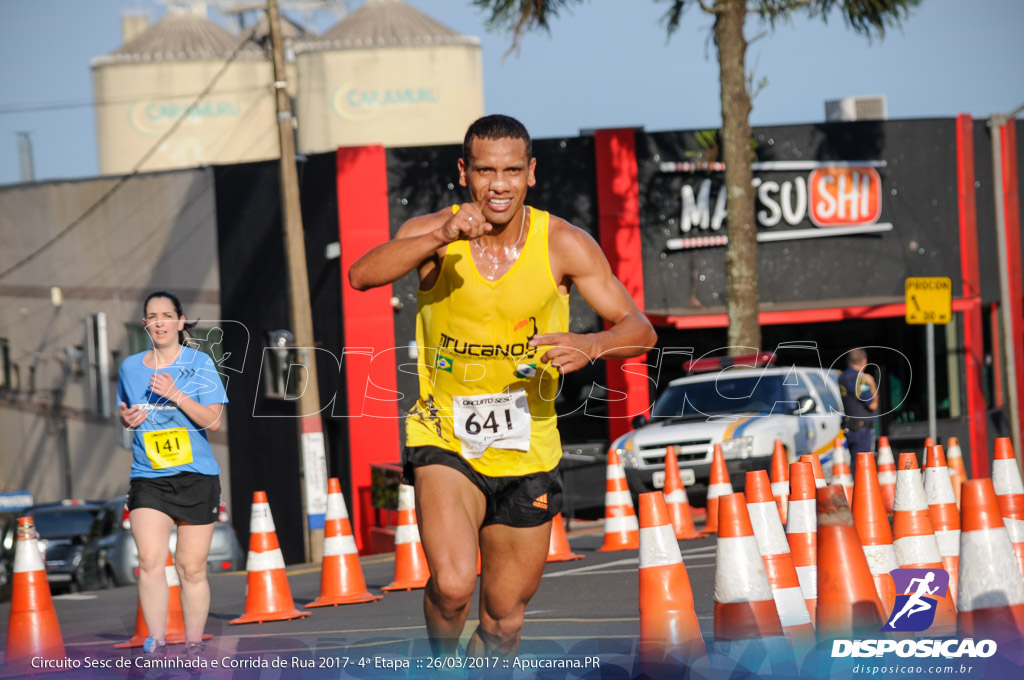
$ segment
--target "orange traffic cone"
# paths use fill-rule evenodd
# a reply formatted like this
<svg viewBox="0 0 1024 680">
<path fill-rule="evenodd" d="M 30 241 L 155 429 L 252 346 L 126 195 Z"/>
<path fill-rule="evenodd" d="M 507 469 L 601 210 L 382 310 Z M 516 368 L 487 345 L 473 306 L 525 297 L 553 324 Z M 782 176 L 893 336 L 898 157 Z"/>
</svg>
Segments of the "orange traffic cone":
<svg viewBox="0 0 1024 680">
<path fill-rule="evenodd" d="M 33 659 L 60 660 L 65 658 L 65 650 L 57 616 L 55 611 L 32 517 L 18 518 L 17 538 L 13 568 L 11 609 L 9 613 L 5 662 L 8 667 L 29 669 Z"/>
<path fill-rule="evenodd" d="M 949 588 L 955 606 L 959 568 L 960 527 L 961 521 L 942 445 L 936 445 L 927 449 L 923 481 L 931 519 L 943 564 L 949 576 Z"/>
<path fill-rule="evenodd" d="M 168 557 L 165 567 L 169 598 L 165 629 L 165 640 L 167 644 L 181 644 L 186 642 L 183 615 L 180 596 L 180 580 L 173 559 L 173 555 L 168 551 Z M 116 648 L 130 648 L 142 646 L 150 633 L 142 612 L 141 601 L 137 605 L 136 627 L 134 634 L 128 641 L 112 645 Z M 204 640 L 213 638 L 212 634 L 203 634 Z"/>
<path fill-rule="evenodd" d="M 597 551 L 631 550 L 639 548 L 639 540 L 638 523 L 628 485 L 618 452 L 614 449 L 610 449 L 607 457 L 604 532 L 604 543 Z"/>
<path fill-rule="evenodd" d="M 875 585 L 876 591 L 883 609 L 884 620 L 887 620 L 895 603 L 895 585 L 890 572 L 899 568 L 895 553 L 892 534 L 875 468 L 874 454 L 867 452 L 857 453 L 856 477 L 852 510 L 855 525 Z"/>
<path fill-rule="evenodd" d="M 958 510 L 961 506 L 961 489 L 963 482 L 968 480 L 965 467 L 963 460 L 962 453 L 957 437 L 951 437 L 947 440 L 946 451 L 947 465 L 949 469 Z"/>
<path fill-rule="evenodd" d="M 885 509 L 890 516 L 893 512 L 896 478 L 896 466 L 891 447 L 887 437 L 881 436 L 878 443 L 878 458 L 877 462 L 878 472 L 878 481 Z"/>
<path fill-rule="evenodd" d="M 701 537 L 695 528 L 688 499 L 679 474 L 677 461 L 674 446 L 668 445 L 666 449 L 665 464 L 665 480 L 663 492 L 676 539 L 687 540 L 696 539 Z"/>
<path fill-rule="evenodd" d="M 338 478 L 329 478 L 328 483 L 328 492 L 324 540 L 323 542 L 320 596 L 306 607 L 318 607 L 345 604 L 378 601 L 381 596 L 371 594 L 367 590 L 347 509 Z"/>
<path fill-rule="evenodd" d="M 795 462 L 790 465 L 790 485 L 789 514 L 786 526 L 786 533 L 793 561 L 811 621 L 816 621 L 817 585 L 817 509 L 816 490 L 811 463 Z"/>
<path fill-rule="evenodd" d="M 585 556 L 573 553 L 570 547 L 566 531 L 561 513 L 559 513 L 552 519 L 552 524 L 549 542 L 549 550 L 546 562 L 553 562 L 572 561 L 581 559 Z M 478 565 L 478 574 L 480 573 Z"/>
<path fill-rule="evenodd" d="M 395 539 L 395 559 L 394 582 L 382 588 L 383 591 L 408 590 L 423 588 L 429 579 L 430 575 L 419 533 L 415 507 L 415 491 L 413 486 L 400 484 L 398 501 L 399 519 Z"/>
<path fill-rule="evenodd" d="M 810 463 L 812 466 L 813 476 L 816 488 L 822 488 L 827 485 L 822 466 L 820 456 L 812 454 L 805 454 L 800 457 L 800 462 Z"/>
<path fill-rule="evenodd" d="M 782 525 L 786 524 L 788 515 L 789 481 L 789 464 L 784 445 L 781 440 L 776 439 L 774 443 L 773 457 L 771 464 L 771 476 L 770 474 L 772 492 L 777 506 Z"/>
<path fill-rule="evenodd" d="M 853 481 L 848 451 L 844 445 L 842 437 L 837 437 L 835 440 L 833 453 L 832 484 L 837 484 L 842 487 L 846 496 L 848 505 L 852 503 Z"/>
<path fill-rule="evenodd" d="M 250 543 L 246 566 L 247 574 L 247 592 L 244 614 L 228 623 L 233 624 L 286 620 L 304 617 L 309 614 L 295 608 L 285 570 L 285 565 L 276 534 L 276 529 L 265 491 L 256 491 L 253 498 L 250 527 Z"/>
<path fill-rule="evenodd" d="M 927 436 L 924 443 L 925 451 L 927 451 L 928 447 L 935 446 L 935 441 L 931 436 Z"/>
<path fill-rule="evenodd" d="M 639 551 L 639 592 L 640 636 L 638 652 L 644 664 L 660 663 L 668 657 L 688 663 L 706 652 L 695 610 L 691 586 L 662 494 L 658 492 L 640 494 L 639 500 L 641 536 Z"/>
<path fill-rule="evenodd" d="M 720 497 L 720 520 L 716 552 L 716 569 L 714 591 L 714 631 L 716 640 L 739 640 L 783 635 L 782 626 L 747 510 L 743 492 Z"/>
<path fill-rule="evenodd" d="M 783 527 L 778 514 L 767 472 L 760 470 L 746 472 L 745 493 L 747 500 L 747 511 L 764 565 L 782 627 L 786 636 L 791 642 L 811 646 L 814 642 L 814 630 L 802 591 Z"/>
<path fill-rule="evenodd" d="M 838 484 L 817 489 L 818 561 L 818 584 L 817 631 L 825 639 L 858 637 L 858 633 L 874 634 L 886 619 L 844 492 Z"/>
<path fill-rule="evenodd" d="M 1011 439 L 1007 438 L 997 438 L 995 444 L 995 452 L 992 464 L 992 482 L 1001 511 L 1003 522 L 1014 548 L 1020 571 L 1024 576 L 1024 483 L 1013 452 Z"/>
<path fill-rule="evenodd" d="M 733 493 L 731 482 L 720 444 L 715 444 L 713 448 L 713 455 L 706 501 L 707 515 L 705 526 L 701 533 L 706 536 L 717 533 L 719 522 L 719 498 Z"/>
<path fill-rule="evenodd" d="M 944 568 L 931 521 L 916 453 L 900 453 L 898 465 L 893 525 L 894 546 L 898 564 L 902 567 L 930 569 Z M 956 626 L 956 611 L 948 588 L 946 594 L 938 600 L 933 627 L 929 629 L 929 633 L 936 636 L 952 635 Z"/>
<path fill-rule="evenodd" d="M 1024 634 L 1024 580 L 1015 573 L 1016 560 L 1010 540 L 1002 521 L 1001 513 L 991 479 L 964 481 L 961 495 L 963 515 L 961 539 L 961 555 L 963 559 L 963 570 L 959 583 L 958 614 L 958 633 L 961 638 L 994 639 L 1000 642 L 1014 640 L 1019 642 Z"/>
</svg>

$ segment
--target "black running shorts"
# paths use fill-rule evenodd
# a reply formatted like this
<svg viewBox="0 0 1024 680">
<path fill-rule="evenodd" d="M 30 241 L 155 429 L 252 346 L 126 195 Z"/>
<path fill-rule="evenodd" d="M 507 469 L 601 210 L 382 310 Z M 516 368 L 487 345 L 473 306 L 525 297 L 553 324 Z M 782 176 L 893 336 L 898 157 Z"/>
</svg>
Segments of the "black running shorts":
<svg viewBox="0 0 1024 680">
<path fill-rule="evenodd" d="M 457 453 L 434 446 L 406 447 L 403 453 L 403 482 L 411 484 L 415 482 L 415 468 L 430 465 L 444 465 L 458 470 L 483 492 L 486 502 L 486 509 L 483 525 L 498 524 L 521 528 L 539 526 L 549 521 L 562 510 L 562 483 L 557 467 L 550 471 L 519 476 L 490 477 L 477 472 Z"/>
<path fill-rule="evenodd" d="M 219 477 L 191 472 L 184 472 L 172 476 L 153 478 L 136 477 L 131 480 L 127 502 L 129 511 L 139 508 L 151 508 L 168 515 L 177 522 L 200 525 L 210 524 L 217 521 L 221 499 L 221 489 Z"/>
</svg>

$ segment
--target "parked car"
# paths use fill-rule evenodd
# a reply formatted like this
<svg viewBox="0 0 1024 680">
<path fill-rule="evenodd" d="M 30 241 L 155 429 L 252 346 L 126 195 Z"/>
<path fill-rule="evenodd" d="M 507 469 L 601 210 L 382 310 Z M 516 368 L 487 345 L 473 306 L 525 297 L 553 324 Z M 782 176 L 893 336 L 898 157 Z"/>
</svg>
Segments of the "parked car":
<svg viewBox="0 0 1024 680">
<path fill-rule="evenodd" d="M 90 540 L 83 559 L 96 567 L 99 582 L 108 586 L 134 585 L 138 582 L 139 561 L 137 547 L 131 532 L 131 524 L 124 495 L 107 502 L 96 518 L 93 528 L 94 540 Z M 234 571 L 244 569 L 246 556 L 228 519 L 226 512 L 222 505 L 213 534 L 208 562 L 208 572 Z M 176 546 L 176 526 L 172 531 L 169 547 L 173 553 Z"/>
<path fill-rule="evenodd" d="M 39 538 L 39 546 L 44 555 L 46 574 L 52 589 L 66 589 L 71 592 L 99 587 L 98 574 L 83 557 L 83 551 L 89 541 L 94 520 L 103 507 L 103 502 L 74 499 L 66 499 L 59 502 L 35 505 L 21 511 L 20 516 L 32 515 Z"/>
<path fill-rule="evenodd" d="M 791 462 L 806 454 L 819 454 L 827 475 L 832 463 L 831 456 L 835 438 L 840 434 L 843 414 L 838 384 L 838 372 L 806 367 L 782 367 L 724 368 L 713 361 L 704 360 L 699 367 L 695 361 L 691 370 L 712 370 L 673 380 L 653 403 L 649 422 L 641 416 L 635 423 L 636 429 L 616 439 L 611 446 L 619 452 L 631 491 L 634 495 L 663 488 L 664 482 L 664 460 L 667 445 L 674 445 L 682 481 L 691 504 L 699 507 L 705 505 L 714 445 L 721 445 L 734 490 L 743 491 L 746 471 L 769 469 L 776 439 L 781 440 Z"/>
<path fill-rule="evenodd" d="M 13 566 L 16 546 L 17 526 L 17 519 L 21 513 L 16 511 L 0 512 L 0 603 L 9 600 L 12 594 Z"/>
</svg>

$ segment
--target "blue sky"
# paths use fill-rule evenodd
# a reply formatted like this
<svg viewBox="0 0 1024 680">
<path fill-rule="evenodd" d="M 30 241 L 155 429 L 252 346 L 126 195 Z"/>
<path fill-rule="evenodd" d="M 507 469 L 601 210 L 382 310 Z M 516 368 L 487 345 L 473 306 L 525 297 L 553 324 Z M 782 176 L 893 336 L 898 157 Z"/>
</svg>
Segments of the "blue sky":
<svg viewBox="0 0 1024 680">
<path fill-rule="evenodd" d="M 406 0 L 458 32 L 482 38 L 486 111 L 512 114 L 524 121 L 536 138 L 575 135 L 581 129 L 643 125 L 648 130 L 708 128 L 720 125 L 718 67 L 708 37 L 712 20 L 695 9 L 685 16 L 681 30 L 667 43 L 660 19 L 666 4 L 653 0 L 591 0 L 553 22 L 551 33 L 528 34 L 519 53 L 506 56 L 509 35 L 485 31 L 482 14 L 467 0 Z M 837 16 L 828 24 L 800 18 L 753 41 L 748 50 L 748 69 L 768 83 L 756 96 L 751 118 L 754 125 L 822 121 L 825 100 L 853 95 L 886 94 L 890 118 L 950 117 L 962 112 L 982 118 L 996 112 L 1008 112 L 1024 102 L 1024 3 L 1020 0 L 924 0 L 899 31 L 892 31 L 884 41 L 870 41 L 851 32 Z M 0 58 L 6 66 L 0 74 L 0 185 L 19 181 L 16 131 L 31 132 L 37 179 L 91 176 L 98 171 L 89 59 L 111 52 L 120 45 L 120 16 L 123 10 L 148 10 L 154 20 L 167 10 L 154 0 L 0 0 Z M 313 16 L 314 28 L 322 33 L 338 20 L 328 12 Z M 748 37 L 763 32 L 754 21 L 747 22 Z M 211 4 L 210 18 L 227 23 Z M 363 0 L 348 3 L 355 10 Z"/>
</svg>

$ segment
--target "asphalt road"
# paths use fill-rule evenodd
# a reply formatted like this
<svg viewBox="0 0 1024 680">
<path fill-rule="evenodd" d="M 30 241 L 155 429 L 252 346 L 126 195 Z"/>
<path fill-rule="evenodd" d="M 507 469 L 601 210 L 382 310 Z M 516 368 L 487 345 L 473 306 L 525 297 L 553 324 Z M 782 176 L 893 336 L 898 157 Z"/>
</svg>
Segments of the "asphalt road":
<svg viewBox="0 0 1024 680">
<path fill-rule="evenodd" d="M 212 602 L 207 631 L 215 636 L 207 645 L 210 660 L 228 660 L 229 667 L 203 676 L 254 679 L 324 677 L 367 677 L 402 678 L 423 677 L 431 663 L 422 614 L 422 591 L 388 593 L 375 603 L 311 609 L 305 619 L 258 624 L 228 625 L 245 610 L 246 574 L 238 572 L 210 575 Z M 602 522 L 572 524 L 569 533 L 571 549 L 585 558 L 576 562 L 548 563 L 542 582 L 528 609 L 520 653 L 513 674 L 535 678 L 536 669 L 528 667 L 533 659 L 579 659 L 584 668 L 540 672 L 540 677 L 632 677 L 638 633 L 638 551 L 597 552 L 603 541 Z M 110 590 L 55 596 L 54 601 L 71 669 L 37 670 L 35 677 L 129 678 L 129 670 L 117 666 L 134 664 L 132 654 L 112 647 L 134 633 L 137 602 L 136 588 L 124 587 Z M 681 543 L 702 630 L 710 634 L 712 621 L 715 544 L 714 537 Z M 293 598 L 299 608 L 319 596 L 319 567 L 312 565 L 295 565 L 286 569 Z M 365 556 L 361 561 L 368 588 L 375 593 L 394 579 L 394 555 Z M 164 678 L 187 677 L 185 669 L 135 669 L 134 677 Z M 0 605 L 0 624 L 6 633 L 10 602 Z M 477 614 L 475 600 L 463 638 L 475 629 Z M 16 677 L 11 668 L 2 666 L 0 677 Z M 88 669 L 89 663 L 110 665 Z"/>
</svg>

